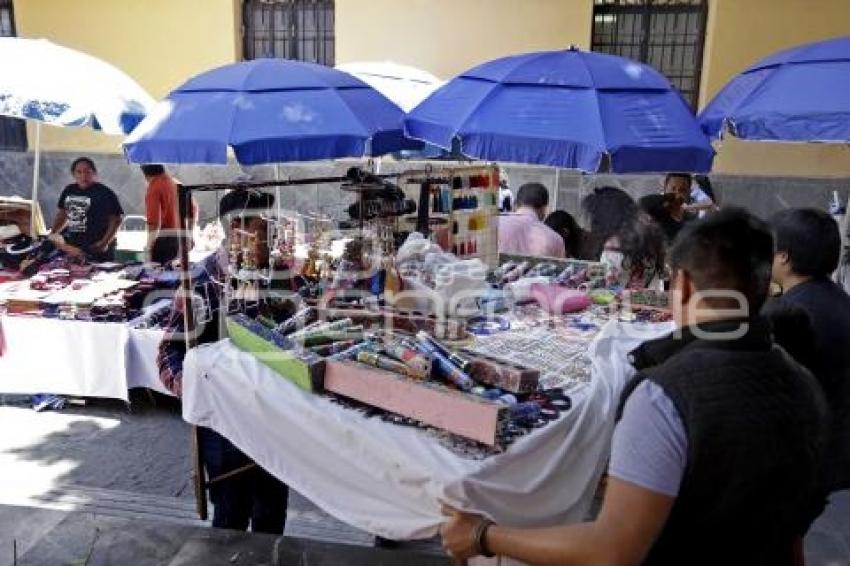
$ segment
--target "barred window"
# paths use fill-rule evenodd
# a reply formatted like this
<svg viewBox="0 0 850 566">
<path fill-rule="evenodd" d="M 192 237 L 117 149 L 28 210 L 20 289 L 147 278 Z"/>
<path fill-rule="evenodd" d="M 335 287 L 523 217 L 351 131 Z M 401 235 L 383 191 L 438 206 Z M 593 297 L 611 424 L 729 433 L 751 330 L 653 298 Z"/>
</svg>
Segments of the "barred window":
<svg viewBox="0 0 850 566">
<path fill-rule="evenodd" d="M 592 50 L 622 56 L 649 64 L 667 76 L 678 89 L 695 110 L 698 103 L 707 10 L 706 0 L 594 0 L 592 39 Z"/>
<path fill-rule="evenodd" d="M 264 57 L 277 57 L 333 66 L 335 58 L 334 14 L 334 0 L 245 0 L 243 6 L 243 56 L 246 60 Z"/>
<path fill-rule="evenodd" d="M 27 147 L 26 127 L 25 120 L 3 116 L 0 116 L 0 150 L 21 151 L 26 151 Z M 0 36 L 9 37 L 16 36 L 12 0 L 0 0 Z"/>
</svg>

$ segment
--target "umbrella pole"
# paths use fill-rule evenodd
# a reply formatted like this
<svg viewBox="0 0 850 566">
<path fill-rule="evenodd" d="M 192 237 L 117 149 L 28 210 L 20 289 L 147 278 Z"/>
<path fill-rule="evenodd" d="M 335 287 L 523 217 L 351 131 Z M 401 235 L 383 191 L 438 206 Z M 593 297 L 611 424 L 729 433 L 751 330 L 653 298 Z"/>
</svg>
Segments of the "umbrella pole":
<svg viewBox="0 0 850 566">
<path fill-rule="evenodd" d="M 553 190 L 552 209 L 553 211 L 558 209 L 557 204 L 558 206 L 559 185 L 560 169 L 556 167 L 555 171 L 554 186 Z"/>
<path fill-rule="evenodd" d="M 33 170 L 33 183 L 31 197 L 31 217 L 30 234 L 33 239 L 37 238 L 37 234 L 38 187 L 40 174 L 40 137 L 41 121 L 35 121 L 35 140 Z"/>
<path fill-rule="evenodd" d="M 189 246 L 191 239 L 190 228 L 192 213 L 191 190 L 178 183 L 179 238 L 180 268 L 181 272 L 179 293 L 183 300 L 184 337 L 187 354 L 196 344 L 194 310 L 192 295 L 193 290 L 191 270 L 189 263 Z M 193 470 L 193 482 L 196 501 L 196 510 L 201 520 L 206 520 L 208 515 L 207 508 L 207 491 L 208 487 L 204 471 L 203 447 L 200 438 L 198 426 L 193 426 L 191 439 Z"/>
</svg>

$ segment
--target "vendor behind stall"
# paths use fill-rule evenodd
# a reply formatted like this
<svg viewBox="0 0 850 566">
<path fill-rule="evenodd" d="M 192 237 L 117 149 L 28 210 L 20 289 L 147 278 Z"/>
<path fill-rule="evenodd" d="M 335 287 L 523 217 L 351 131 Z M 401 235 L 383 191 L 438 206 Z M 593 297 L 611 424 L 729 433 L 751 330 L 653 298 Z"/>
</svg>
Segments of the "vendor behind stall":
<svg viewBox="0 0 850 566">
<path fill-rule="evenodd" d="M 97 181 L 97 170 L 93 161 L 87 157 L 79 157 L 71 164 L 71 172 L 76 182 L 65 187 L 60 196 L 58 203 L 58 210 L 51 229 L 51 239 L 60 249 L 71 255 L 82 256 L 95 261 L 113 261 L 116 244 L 115 238 L 123 217 L 124 212 L 115 194 L 111 189 Z"/>
<path fill-rule="evenodd" d="M 214 506 L 213 527 L 246 531 L 250 523 L 252 531 L 281 535 L 285 524 L 288 498 L 288 487 L 251 460 L 227 439 L 209 428 L 199 427 L 199 439 L 204 468 L 210 480 L 210 498 Z M 235 191 L 223 196 L 219 206 L 219 215 L 228 230 L 228 239 L 240 241 L 235 247 L 244 249 L 248 240 L 254 244 L 253 255 L 258 266 L 267 265 L 269 259 L 267 223 L 260 217 L 260 211 L 272 207 L 275 197 L 266 193 Z M 201 309 L 210 313 L 210 320 L 196 320 L 199 343 L 211 342 L 222 338 L 219 311 L 221 289 L 216 282 L 223 281 L 226 270 L 228 245 L 224 246 L 219 252 L 208 257 L 203 264 L 204 274 L 194 280 L 196 295 L 204 298 L 209 308 Z M 182 312 L 175 312 L 168 325 L 169 329 L 160 346 L 157 361 L 162 383 L 178 397 L 182 395 L 182 378 L 185 349 Z M 176 311 L 183 309 L 178 303 Z"/>
</svg>

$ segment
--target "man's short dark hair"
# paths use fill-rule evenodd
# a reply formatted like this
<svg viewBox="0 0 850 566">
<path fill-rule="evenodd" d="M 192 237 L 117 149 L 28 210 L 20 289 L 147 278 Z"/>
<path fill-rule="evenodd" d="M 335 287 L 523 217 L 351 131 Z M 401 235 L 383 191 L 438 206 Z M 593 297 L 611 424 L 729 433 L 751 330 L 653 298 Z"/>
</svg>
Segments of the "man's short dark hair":
<svg viewBox="0 0 850 566">
<path fill-rule="evenodd" d="M 221 198 L 219 205 L 219 218 L 223 218 L 229 215 L 239 215 L 249 211 L 258 211 L 270 208 L 274 205 L 274 195 L 258 191 L 238 189 L 228 193 Z"/>
<path fill-rule="evenodd" d="M 824 211 L 812 208 L 788 209 L 776 214 L 769 220 L 776 239 L 776 251 L 788 254 L 792 271 L 798 275 L 816 277 L 827 277 L 837 268 L 840 256 L 841 240 L 838 226 L 834 219 Z"/>
<path fill-rule="evenodd" d="M 769 287 L 774 250 L 773 238 L 769 225 L 743 209 L 733 207 L 725 209 L 706 218 L 686 225 L 675 239 L 670 250 L 670 264 L 674 270 L 681 269 L 689 273 L 698 291 L 731 290 L 740 292 L 747 299 L 750 314 L 758 313 L 765 301 Z"/>
<path fill-rule="evenodd" d="M 159 164 L 144 164 L 140 166 L 142 171 L 145 176 L 155 176 L 160 175 L 165 173 L 165 169 L 163 165 Z"/>
<path fill-rule="evenodd" d="M 532 182 L 524 184 L 519 188 L 516 199 L 517 208 L 524 206 L 535 208 L 542 208 L 547 206 L 549 201 L 549 196 L 547 188 L 541 183 Z"/>
<path fill-rule="evenodd" d="M 690 173 L 678 172 L 674 172 L 666 174 L 664 182 L 665 187 L 669 181 L 674 178 L 680 178 L 686 180 L 689 184 L 692 183 L 693 179 L 692 175 Z"/>
</svg>

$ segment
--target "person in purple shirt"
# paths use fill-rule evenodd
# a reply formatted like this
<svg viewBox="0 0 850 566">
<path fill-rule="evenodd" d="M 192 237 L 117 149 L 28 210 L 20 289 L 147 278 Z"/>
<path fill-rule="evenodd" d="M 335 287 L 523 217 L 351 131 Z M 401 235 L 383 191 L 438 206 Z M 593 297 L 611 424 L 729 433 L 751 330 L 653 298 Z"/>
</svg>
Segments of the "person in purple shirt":
<svg viewBox="0 0 850 566">
<path fill-rule="evenodd" d="M 520 187 L 516 200 L 517 212 L 508 214 L 504 214 L 499 217 L 498 250 L 500 253 L 561 258 L 565 257 L 565 247 L 563 238 L 543 222 L 549 202 L 548 190 L 541 183 L 527 183 Z"/>
<path fill-rule="evenodd" d="M 773 343 L 768 323 L 757 315 L 767 295 L 774 243 L 768 225 L 742 210 L 730 208 L 685 226 L 669 252 L 674 285 L 670 303 L 678 329 L 668 336 L 644 343 L 629 356 L 638 372 L 624 392 L 613 439 L 607 487 L 599 516 L 589 523 L 518 529 L 443 505 L 446 519 L 440 530 L 445 549 L 458 562 L 477 555 L 499 555 L 534 564 L 613 565 L 653 564 L 676 565 L 790 565 L 799 556 L 801 536 L 823 505 L 819 473 L 826 441 L 826 407 L 821 390 L 812 375 Z"/>
</svg>

